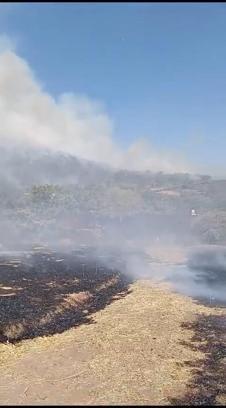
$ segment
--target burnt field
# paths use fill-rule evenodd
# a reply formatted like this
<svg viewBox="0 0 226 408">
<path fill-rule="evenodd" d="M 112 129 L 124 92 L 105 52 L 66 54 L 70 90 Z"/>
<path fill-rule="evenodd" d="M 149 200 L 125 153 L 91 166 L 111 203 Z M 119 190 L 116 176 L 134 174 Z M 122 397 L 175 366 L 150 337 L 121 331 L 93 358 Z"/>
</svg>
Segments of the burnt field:
<svg viewBox="0 0 226 408">
<path fill-rule="evenodd" d="M 126 295 L 129 291 L 128 286 L 131 280 L 119 270 L 120 259 L 114 259 L 112 268 L 106 266 L 106 262 L 110 263 L 109 256 L 93 257 L 91 251 L 81 251 L 72 253 L 46 252 L 27 252 L 7 253 L 0 256 L 0 274 L 1 278 L 0 291 L 0 301 L 1 341 L 17 342 L 23 339 L 29 339 L 39 336 L 51 335 L 62 332 L 76 325 L 92 323 L 91 314 L 104 307 L 115 299 Z"/>
<path fill-rule="evenodd" d="M 0 296 L 1 341 L 0 348 L 0 372 L 2 380 L 0 387 L 0 401 L 5 404 L 105 404 L 210 405 L 224 405 L 226 392 L 225 381 L 226 320 L 225 307 L 220 297 L 210 298 L 210 294 L 225 290 L 222 268 L 211 270 L 216 279 L 208 279 L 208 271 L 205 267 L 206 256 L 202 257 L 203 252 L 197 251 L 190 271 L 182 255 L 171 249 L 161 262 L 161 251 L 153 251 L 149 255 L 139 252 L 114 250 L 80 246 L 77 250 L 59 251 L 41 247 L 28 251 L 2 253 L 0 259 L 0 273 L 1 277 Z M 205 296 L 200 296 L 200 284 Z M 223 262 L 222 257 L 217 260 Z"/>
<path fill-rule="evenodd" d="M 14 343 L 26 339 L 30 339 L 40 336 L 47 336 L 62 332 L 78 325 L 92 323 L 92 314 L 108 305 L 113 301 L 130 293 L 129 287 L 133 282 L 144 279 L 169 284 L 172 290 L 190 296 L 200 303 L 212 306 L 225 307 L 226 303 L 226 273 L 225 252 L 213 250 L 214 248 L 196 251 L 185 261 L 172 264 L 165 262 L 161 263 L 159 259 L 141 252 L 102 249 L 101 251 L 93 247 L 82 246 L 76 250 L 62 251 L 39 247 L 31 251 L 5 252 L 0 255 L 0 316 L 1 322 L 0 341 Z"/>
</svg>

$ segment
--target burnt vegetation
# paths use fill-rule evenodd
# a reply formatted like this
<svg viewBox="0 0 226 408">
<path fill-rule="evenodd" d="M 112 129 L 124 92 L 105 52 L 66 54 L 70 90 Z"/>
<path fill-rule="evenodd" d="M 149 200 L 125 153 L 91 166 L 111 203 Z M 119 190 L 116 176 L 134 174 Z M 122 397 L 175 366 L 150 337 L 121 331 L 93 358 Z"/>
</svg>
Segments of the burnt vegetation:
<svg viewBox="0 0 226 408">
<path fill-rule="evenodd" d="M 185 364 L 192 368 L 192 379 L 188 385 L 186 394 L 179 398 L 172 398 L 169 400 L 171 404 L 179 406 L 188 405 L 194 406 L 199 405 L 213 406 L 216 405 L 226 405 L 226 386 L 225 382 L 226 374 L 226 317 L 215 315 L 207 316 L 203 315 L 194 322 L 184 323 L 183 328 L 187 330 L 191 330 L 194 333 L 190 343 L 183 343 L 183 345 L 190 348 L 195 351 L 200 351 L 203 353 L 203 357 L 194 361 L 186 361 Z"/>
<path fill-rule="evenodd" d="M 0 288 L 0 318 L 1 322 L 0 333 L 0 341 L 16 343 L 24 339 L 30 339 L 39 336 L 46 336 L 61 332 L 81 324 L 94 324 L 92 314 L 114 301 L 121 298 L 129 293 L 129 285 L 131 281 L 115 268 L 111 269 L 94 260 L 79 260 L 75 254 L 37 253 L 22 259 L 2 257 L 0 264 L 1 281 Z"/>
</svg>

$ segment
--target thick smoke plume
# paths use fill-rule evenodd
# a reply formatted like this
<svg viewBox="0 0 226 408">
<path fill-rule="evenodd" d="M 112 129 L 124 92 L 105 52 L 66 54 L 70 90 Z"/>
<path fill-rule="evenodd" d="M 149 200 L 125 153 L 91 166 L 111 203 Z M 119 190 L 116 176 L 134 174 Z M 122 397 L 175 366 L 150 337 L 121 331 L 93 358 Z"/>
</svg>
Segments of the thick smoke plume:
<svg viewBox="0 0 226 408">
<path fill-rule="evenodd" d="M 155 151 L 146 140 L 138 140 L 124 151 L 114 142 L 114 124 L 104 110 L 101 103 L 93 101 L 86 97 L 72 93 L 67 93 L 60 95 L 56 99 L 46 92 L 44 86 L 36 77 L 28 63 L 15 52 L 7 36 L 1 36 L 0 42 L 0 144 L 27 147 L 32 147 L 38 149 L 47 149 L 72 154 L 79 158 L 90 160 L 100 163 L 104 163 L 117 168 L 124 168 L 132 170 L 141 170 L 164 171 L 170 173 L 191 171 L 191 168 L 181 156 L 173 154 Z"/>
</svg>

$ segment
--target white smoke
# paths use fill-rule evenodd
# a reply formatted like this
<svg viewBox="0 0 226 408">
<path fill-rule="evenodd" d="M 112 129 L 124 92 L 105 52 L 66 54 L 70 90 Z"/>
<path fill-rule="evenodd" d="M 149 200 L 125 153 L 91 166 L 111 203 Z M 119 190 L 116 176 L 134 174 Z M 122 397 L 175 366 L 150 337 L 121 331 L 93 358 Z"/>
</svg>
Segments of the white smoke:
<svg viewBox="0 0 226 408">
<path fill-rule="evenodd" d="M 153 150 L 148 142 L 139 140 L 125 151 L 119 148 L 114 141 L 113 135 L 114 131 L 112 121 L 105 112 L 101 104 L 90 100 L 84 96 L 79 96 L 72 93 L 62 94 L 56 100 L 44 90 L 42 84 L 38 81 L 28 63 L 15 53 L 12 41 L 5 35 L 1 35 L 0 40 L 0 144 L 43 148 L 73 154 L 77 157 L 107 164 L 114 167 L 135 170 L 146 170 L 172 172 L 187 172 L 191 170 L 185 160 L 168 153 L 159 153 Z"/>
</svg>

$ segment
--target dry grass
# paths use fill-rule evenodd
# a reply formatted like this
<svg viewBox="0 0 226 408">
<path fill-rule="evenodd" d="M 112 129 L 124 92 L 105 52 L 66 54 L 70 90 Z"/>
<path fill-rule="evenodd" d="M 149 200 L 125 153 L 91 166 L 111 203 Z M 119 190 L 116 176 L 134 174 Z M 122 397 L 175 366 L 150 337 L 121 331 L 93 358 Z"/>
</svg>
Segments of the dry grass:
<svg viewBox="0 0 226 408">
<path fill-rule="evenodd" d="M 191 299 L 170 292 L 168 288 L 144 281 L 131 284 L 132 292 L 126 296 L 98 311 L 92 315 L 93 324 L 80 326 L 52 336 L 23 341 L 17 345 L 2 345 L 0 351 L 2 358 L 0 369 L 2 389 L 0 388 L 2 403 L 74 404 L 78 403 L 91 404 L 143 404 L 171 405 L 170 398 L 181 398 L 186 392 L 187 388 L 193 377 L 193 368 L 186 363 L 190 361 L 199 361 L 205 357 L 205 351 L 189 347 L 195 330 L 184 327 L 184 322 L 195 322 L 198 316 L 220 316 L 224 315 L 224 310 L 196 304 Z"/>
</svg>

